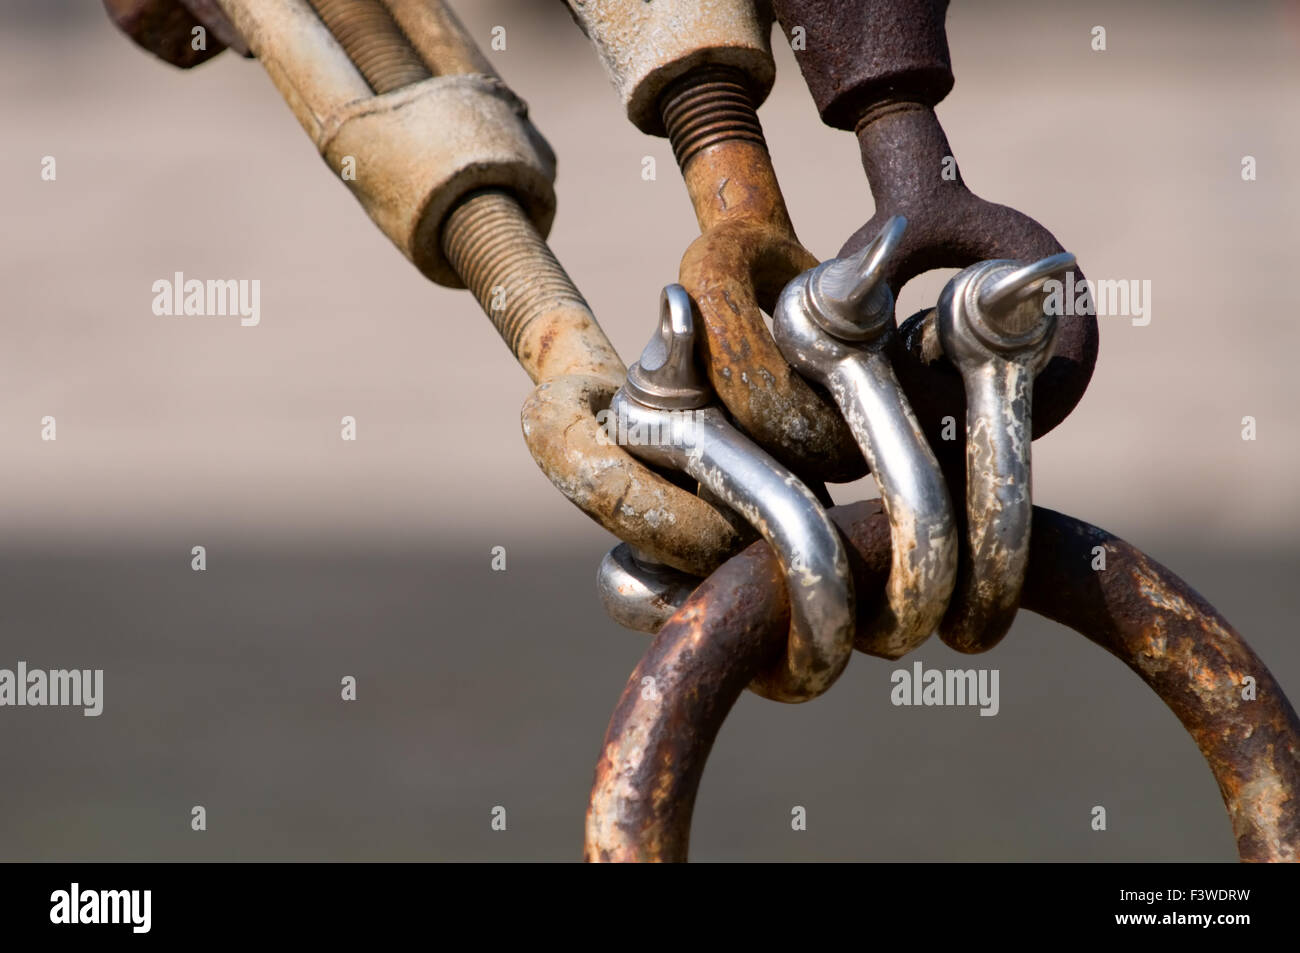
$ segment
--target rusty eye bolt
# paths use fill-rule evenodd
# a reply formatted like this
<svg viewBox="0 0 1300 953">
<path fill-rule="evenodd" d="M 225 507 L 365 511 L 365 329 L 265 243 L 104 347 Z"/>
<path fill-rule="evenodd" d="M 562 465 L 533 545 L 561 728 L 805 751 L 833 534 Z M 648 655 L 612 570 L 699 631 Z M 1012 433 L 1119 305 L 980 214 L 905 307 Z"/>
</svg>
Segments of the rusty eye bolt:
<svg viewBox="0 0 1300 953">
<path fill-rule="evenodd" d="M 794 54 L 824 123 L 856 133 L 876 212 L 842 247 L 839 257 L 847 257 L 869 242 L 891 216 L 902 215 L 909 221 L 908 233 L 893 260 L 888 280 L 895 292 L 915 276 L 936 268 L 964 268 L 990 258 L 1034 261 L 1065 251 L 1049 230 L 1023 213 L 978 197 L 965 185 L 953 152 L 933 109 L 950 91 L 954 82 L 945 29 L 946 0 L 772 0 L 775 13 L 787 35 L 797 25 L 806 30 L 806 49 Z M 944 415 L 962 419 L 964 395 L 961 379 L 946 366 L 930 312 L 924 311 L 906 320 L 893 359 L 895 370 L 933 446 L 942 447 L 939 436 Z M 1036 439 L 1056 427 L 1079 402 L 1091 377 L 1098 351 L 1097 321 L 1093 315 L 1063 315 L 1060 319 L 1054 356 L 1038 374 L 1032 435 Z"/>
</svg>

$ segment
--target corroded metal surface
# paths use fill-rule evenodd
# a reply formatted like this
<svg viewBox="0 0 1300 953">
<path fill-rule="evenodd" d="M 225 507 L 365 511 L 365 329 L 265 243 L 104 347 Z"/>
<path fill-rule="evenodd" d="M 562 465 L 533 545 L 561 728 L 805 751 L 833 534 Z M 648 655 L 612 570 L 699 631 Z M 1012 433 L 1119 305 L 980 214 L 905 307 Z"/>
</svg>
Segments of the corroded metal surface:
<svg viewBox="0 0 1300 953">
<path fill-rule="evenodd" d="M 1183 581 L 1124 541 L 1072 517 L 1035 507 L 1031 557 L 1022 606 L 1077 630 L 1131 667 L 1166 703 L 1195 740 L 1220 786 L 1242 861 L 1295 861 L 1300 859 L 1300 719 L 1273 677 L 1237 632 Z M 789 611 L 774 556 L 764 544 L 756 544 L 723 565 L 663 628 L 628 682 L 604 738 L 588 811 L 585 856 L 588 861 L 681 861 L 687 858 L 691 814 L 704 763 L 723 720 L 748 681 L 782 650 Z M 878 500 L 833 509 L 832 515 L 850 544 L 861 613 L 871 611 L 867 593 L 878 592 L 889 570 L 889 528 Z M 1106 570 L 1093 571 L 1096 546 L 1106 551 Z M 1246 677 L 1254 679 L 1254 698 L 1246 698 Z"/>
<path fill-rule="evenodd" d="M 770 547 L 761 542 L 745 549 L 712 575 L 661 630 L 628 681 L 605 734 L 586 819 L 585 860 L 599 862 L 686 861 L 694 801 L 711 745 L 736 699 L 760 672 L 781 662 L 791 618 L 781 568 Z M 858 613 L 873 611 L 876 600 L 867 597 L 880 591 L 889 572 L 889 525 L 879 505 L 860 504 L 829 511 L 851 544 L 866 542 L 866 561 L 848 547 L 854 586 L 867 600 Z"/>
<path fill-rule="evenodd" d="M 309 0 L 311 5 L 376 93 L 385 93 L 429 79 L 433 75 L 403 33 L 385 4 L 377 0 Z"/>
<path fill-rule="evenodd" d="M 1059 513 L 1035 507 L 1033 541 L 1022 606 L 1080 632 L 1126 664 L 1156 692 L 1191 735 L 1214 774 L 1230 818 L 1240 858 L 1249 862 L 1300 862 L 1300 720 L 1279 683 L 1236 630 L 1208 602 L 1167 569 L 1126 542 L 1098 528 Z M 1105 570 L 1092 571 L 1097 546 L 1106 552 Z M 1246 678 L 1255 680 L 1248 692 Z"/>
<path fill-rule="evenodd" d="M 745 481 L 711 480 L 714 493 L 698 496 L 638 463 L 610 439 L 598 418 L 626 377 L 622 363 L 544 240 L 554 212 L 554 155 L 449 10 L 438 0 L 104 0 L 111 17 L 136 43 L 176 65 L 190 67 L 229 47 L 256 54 L 333 171 L 352 159 L 357 175 L 344 178 L 381 229 L 433 280 L 470 287 L 536 387 L 522 413 L 528 447 L 553 483 L 595 520 L 661 564 L 705 575 L 741 543 L 735 515 L 718 511 L 705 496 L 745 510 Z M 862 475 L 865 461 L 831 403 L 788 368 L 761 320 L 787 281 L 816 263 L 794 235 L 754 110 L 772 84 L 765 4 L 741 0 L 569 0 L 569 6 L 600 49 L 631 118 L 646 132 L 670 135 L 703 232 L 683 258 L 681 275 L 703 316 L 712 382 L 741 426 L 797 473 L 842 480 Z M 1126 663 L 1164 700 L 1196 741 L 1218 782 L 1243 860 L 1294 861 L 1300 857 L 1300 721 L 1275 680 L 1236 632 L 1195 592 L 1132 546 L 1086 523 L 1034 507 L 1031 548 L 1020 605 L 1076 629 Z M 941 0 L 774 0 L 787 32 L 807 30 L 798 58 L 825 121 L 857 133 L 877 213 L 845 246 L 842 258 L 860 249 L 896 214 L 912 222 L 884 280 L 895 289 L 920 272 L 993 258 L 1037 259 L 1062 250 L 1051 234 L 1025 215 L 978 198 L 965 187 L 933 108 L 952 86 Z M 709 748 L 738 693 L 788 666 L 792 617 L 786 586 L 790 572 L 765 544 L 756 544 L 722 565 L 663 627 L 626 689 L 606 736 L 588 813 L 586 854 L 590 860 L 682 860 L 687 855 L 691 810 Z M 944 357 L 935 311 L 909 318 L 889 355 L 927 433 L 936 436 L 943 416 L 963 416 L 962 381 Z M 1048 432 L 1074 408 L 1088 384 L 1097 353 L 1097 320 L 1085 314 L 1062 316 L 1055 356 L 1036 379 L 1032 437 Z M 893 559 L 889 520 L 876 500 L 831 512 L 846 537 L 860 629 L 879 614 Z M 1030 378 L 1002 381 L 1005 404 L 1028 403 Z"/>
<path fill-rule="evenodd" d="M 659 562 L 694 575 L 706 575 L 739 545 L 739 535 L 713 506 L 641 465 L 611 438 L 608 429 L 597 419 L 625 378 L 625 367 L 571 280 L 512 196 L 493 190 L 472 194 L 453 211 L 442 234 L 448 259 L 475 295 L 526 372 L 538 385 L 521 410 L 522 429 L 531 454 L 553 484 L 592 519 Z"/>
<path fill-rule="evenodd" d="M 216 4 L 216 0 L 103 0 L 105 9 L 116 26 L 137 44 L 165 61 L 181 68 L 191 68 L 210 59 L 229 47 L 246 56 L 248 51 L 241 37 Z"/>
<path fill-rule="evenodd" d="M 767 3 L 751 0 L 611 0 L 566 0 L 570 12 L 596 49 L 630 119 L 641 131 L 654 135 L 666 134 L 658 105 L 662 92 L 674 81 L 696 69 L 713 64 L 728 66 L 739 72 L 755 101 L 761 103 L 773 85 L 775 69 L 770 50 L 771 13 Z"/>
<path fill-rule="evenodd" d="M 853 252 L 872 237 L 891 214 L 907 216 L 910 226 L 889 281 L 895 290 L 920 273 L 936 268 L 964 268 L 985 259 L 1037 260 L 1065 251 L 1049 231 L 1021 212 L 980 199 L 966 188 L 934 111 L 922 104 L 906 103 L 880 107 L 859 130 L 859 139 L 877 210 L 873 218 L 846 243 L 841 254 Z M 960 378 L 950 370 L 938 346 L 931 313 L 924 311 L 905 322 L 893 357 L 895 368 L 926 432 L 937 446 L 944 415 L 963 420 L 964 400 Z M 1053 358 L 1036 377 L 1033 437 L 1038 438 L 1058 425 L 1078 403 L 1091 377 L 1098 348 L 1097 322 L 1094 315 L 1062 314 Z M 941 175 L 944 168 L 952 169 L 952 179 Z M 1082 271 L 1075 269 L 1076 280 L 1083 281 Z"/>
<path fill-rule="evenodd" d="M 252 48 L 330 168 L 349 187 L 378 226 L 428 278 L 452 288 L 464 285 L 443 254 L 440 233 L 445 217 L 463 196 L 483 188 L 507 189 L 518 199 L 543 237 L 548 233 L 555 211 L 555 156 L 528 119 L 524 103 L 496 77 L 477 74 L 428 75 L 441 72 L 439 63 L 422 64 L 386 10 L 371 0 L 357 7 L 316 1 L 333 14 L 347 44 L 342 43 L 305 0 L 220 0 L 225 10 Z M 442 48 L 468 41 L 449 33 Z M 356 10 L 373 14 L 352 20 Z"/>
<path fill-rule="evenodd" d="M 473 294 L 531 380 L 538 381 L 574 374 L 620 381 L 625 373 L 623 363 L 600 327 L 585 300 L 514 197 L 497 188 L 471 193 L 449 214 L 442 235 L 446 258 Z"/>
<path fill-rule="evenodd" d="M 428 277 L 452 287 L 469 286 L 525 371 L 539 385 L 522 409 L 523 429 L 531 452 L 552 483 L 598 523 L 666 565 L 705 576 L 739 546 L 740 535 L 714 507 L 643 466 L 610 441 L 596 419 L 624 378 L 625 368 L 588 307 L 543 240 L 554 214 L 554 155 L 528 120 L 524 105 L 499 79 L 449 9 L 439 0 L 343 3 L 336 0 L 219 0 L 335 174 L 341 174 L 376 223 Z"/>
<path fill-rule="evenodd" d="M 451 8 L 440 0 L 383 0 L 392 16 L 422 60 L 436 75 L 477 74 L 496 76 L 496 72 Z"/>
<path fill-rule="evenodd" d="M 742 81 L 733 71 L 717 69 L 692 72 L 664 95 L 663 109 L 675 153 L 684 158 L 683 174 L 702 233 L 688 248 L 681 261 L 680 280 L 695 301 L 705 333 L 704 351 L 710 382 L 739 426 L 775 458 L 800 475 L 844 482 L 863 475 L 867 467 L 850 431 L 831 400 L 813 390 L 784 360 L 764 322 L 763 312 L 771 313 L 784 284 L 818 263 L 795 236 L 753 106 L 747 98 Z"/>
<path fill-rule="evenodd" d="M 612 442 L 594 415 L 606 409 L 622 381 L 593 376 L 567 375 L 541 382 L 526 401 L 521 412 L 524 437 L 537 464 L 561 493 L 601 526 L 665 564 L 697 576 L 705 576 L 739 546 L 741 535 L 714 507 L 632 459 L 623 449 Z"/>
<path fill-rule="evenodd" d="M 938 104 L 954 86 L 944 22 L 949 0 L 773 0 L 773 9 L 788 39 L 796 40 L 795 29 L 803 30 L 793 53 L 824 123 L 835 128 L 853 130 L 866 107 L 903 92 L 921 102 Z"/>
<path fill-rule="evenodd" d="M 626 686 L 605 736 L 587 816 L 585 857 L 589 862 L 679 861 L 687 858 L 691 817 L 698 786 L 713 740 L 736 699 L 764 665 L 776 663 L 784 649 L 790 617 L 780 566 L 766 544 L 747 549 L 721 567 L 662 629 Z"/>
</svg>

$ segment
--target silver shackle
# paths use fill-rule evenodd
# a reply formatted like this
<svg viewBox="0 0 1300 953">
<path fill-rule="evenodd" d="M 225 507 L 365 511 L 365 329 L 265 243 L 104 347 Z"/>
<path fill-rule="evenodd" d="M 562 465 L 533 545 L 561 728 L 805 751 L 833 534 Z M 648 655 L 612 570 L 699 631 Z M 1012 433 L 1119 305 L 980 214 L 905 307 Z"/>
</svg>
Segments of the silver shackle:
<svg viewBox="0 0 1300 953">
<path fill-rule="evenodd" d="M 620 542 L 603 557 L 597 572 L 597 589 L 602 604 L 611 619 L 628 629 L 655 634 L 690 596 L 702 579 L 658 562 L 626 542 Z"/>
<path fill-rule="evenodd" d="M 836 529 L 808 486 L 728 423 L 695 363 L 695 328 L 690 298 L 680 285 L 668 285 L 661 296 L 660 326 L 609 407 L 619 440 L 633 454 L 650 463 L 686 473 L 758 531 L 774 550 L 788 586 L 792 625 L 783 664 L 750 686 L 764 697 L 790 702 L 806 701 L 826 691 L 846 666 L 853 648 L 854 594 L 845 549 Z"/>
<path fill-rule="evenodd" d="M 1032 387 L 1034 378 L 1051 357 L 1057 329 L 1056 315 L 1046 313 L 1044 283 L 1074 266 L 1075 256 L 1064 252 L 1033 263 L 1005 260 L 986 260 L 962 271 L 945 286 L 936 308 L 939 337 L 945 355 L 963 376 L 966 398 L 966 508 L 969 561 L 962 566 L 957 594 L 939 630 L 944 643 L 959 651 L 973 653 L 991 649 L 1007 632 L 1018 608 L 1028 559 L 1032 513 L 1031 471 Z"/>
<path fill-rule="evenodd" d="M 936 459 L 893 372 L 886 350 L 894 330 L 894 297 L 882 274 L 907 225 L 903 216 L 893 216 L 874 240 L 851 258 L 830 260 L 796 277 L 783 289 L 773 315 L 774 336 L 783 355 L 798 372 L 825 387 L 841 410 L 876 479 L 891 532 L 891 569 L 881 610 L 858 636 L 859 650 L 889 659 L 898 658 L 928 639 L 947 609 L 957 573 L 958 537 L 948 490 Z"/>
</svg>

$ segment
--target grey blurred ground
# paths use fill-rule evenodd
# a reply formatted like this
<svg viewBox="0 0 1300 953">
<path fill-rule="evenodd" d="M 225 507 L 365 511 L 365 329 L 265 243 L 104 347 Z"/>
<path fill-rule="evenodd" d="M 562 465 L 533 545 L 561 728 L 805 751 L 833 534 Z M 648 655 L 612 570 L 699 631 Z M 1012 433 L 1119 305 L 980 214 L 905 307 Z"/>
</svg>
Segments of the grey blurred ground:
<svg viewBox="0 0 1300 953">
<path fill-rule="evenodd" d="M 591 578 L 608 539 L 551 490 L 523 448 L 516 419 L 529 387 L 468 297 L 426 285 L 333 182 L 256 64 L 224 57 L 187 75 L 152 61 L 109 30 L 95 7 L 19 2 L 1 13 L 0 265 L 8 316 L 0 325 L 0 665 L 104 667 L 107 708 L 97 720 L 66 710 L 0 709 L 0 857 L 10 859 L 575 859 L 587 789 L 606 719 L 645 642 L 602 619 Z M 1300 188 L 1290 169 L 1300 134 L 1288 111 L 1300 95 L 1295 8 L 1273 4 L 956 4 L 949 21 L 958 86 L 940 111 L 968 183 L 1045 221 L 1095 276 L 1153 280 L 1153 324 L 1103 323 L 1099 370 L 1079 411 L 1035 447 L 1035 498 L 1124 535 L 1187 578 L 1239 628 L 1294 697 L 1300 693 L 1300 650 L 1294 637 L 1299 549 L 1297 382 L 1287 360 L 1300 344 L 1290 286 Z M 1232 859 L 1232 836 L 1211 776 L 1177 722 L 1133 675 L 1077 635 L 1027 616 L 995 652 L 971 663 L 932 641 L 918 655 L 927 665 L 1000 668 L 1002 713 L 890 707 L 889 663 L 859 656 L 829 696 L 788 708 L 745 696 L 724 728 L 701 789 L 692 844 L 696 859 Z M 591 53 L 557 4 L 480 2 L 458 5 L 476 36 L 505 23 L 510 44 L 499 63 L 560 155 L 560 211 L 552 241 L 626 357 L 638 351 L 695 225 L 665 142 L 643 138 L 624 121 Z M 778 41 L 779 86 L 762 113 L 800 236 L 824 257 L 871 214 L 852 138 L 820 127 L 788 53 Z M 262 326 L 244 330 L 233 319 L 154 317 L 150 284 L 176 271 L 262 280 Z M 945 277 L 935 274 L 903 292 L 902 314 L 932 298 Z M 358 676 L 358 702 L 337 700 L 341 675 Z M 342 414 L 358 417 L 358 443 L 337 439 Z M 1107 26 L 1110 51 L 1088 50 L 1091 25 Z M 190 572 L 190 547 L 208 546 L 209 571 Z M 39 441 L 39 419 L 58 416 L 58 442 Z M 1110 830 L 1089 830 L 1091 805 L 1108 807 Z M 189 831 L 192 804 L 208 808 L 209 831 Z M 58 181 L 39 181 L 40 156 L 57 156 Z M 508 572 L 488 571 L 493 545 L 508 548 Z M 1239 180 L 1244 154 L 1258 157 L 1260 181 Z M 789 830 L 794 804 L 809 809 L 808 831 Z M 492 806 L 508 808 L 508 831 L 489 830 Z M 658 181 L 640 181 L 644 154 L 658 157 Z M 1258 442 L 1239 439 L 1245 414 L 1259 419 Z"/>
</svg>

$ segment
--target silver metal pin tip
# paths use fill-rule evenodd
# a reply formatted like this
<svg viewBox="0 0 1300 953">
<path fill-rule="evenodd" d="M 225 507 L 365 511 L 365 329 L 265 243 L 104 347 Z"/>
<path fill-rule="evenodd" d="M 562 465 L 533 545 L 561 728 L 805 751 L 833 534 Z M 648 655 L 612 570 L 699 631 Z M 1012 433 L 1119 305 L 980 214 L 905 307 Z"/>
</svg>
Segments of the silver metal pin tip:
<svg viewBox="0 0 1300 953">
<path fill-rule="evenodd" d="M 1039 260 L 1010 271 L 995 280 L 988 282 L 980 289 L 978 301 L 982 309 L 993 311 L 1002 306 L 1021 300 L 1038 291 L 1043 282 L 1055 275 L 1063 273 L 1077 262 L 1074 254 L 1062 252 Z"/>
</svg>

